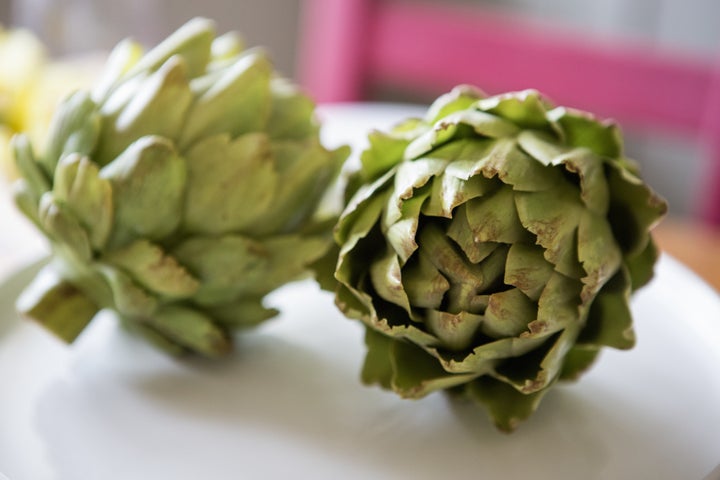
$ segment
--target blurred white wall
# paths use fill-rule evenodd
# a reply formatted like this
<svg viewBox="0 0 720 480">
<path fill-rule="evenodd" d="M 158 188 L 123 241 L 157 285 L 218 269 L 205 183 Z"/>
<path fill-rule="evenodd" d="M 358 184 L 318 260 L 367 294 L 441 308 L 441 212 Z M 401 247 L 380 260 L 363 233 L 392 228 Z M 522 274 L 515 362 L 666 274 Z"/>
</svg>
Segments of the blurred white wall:
<svg viewBox="0 0 720 480">
<path fill-rule="evenodd" d="M 495 8 L 519 12 L 525 15 L 557 22 L 562 25 L 575 29 L 583 33 L 600 37 L 614 37 L 619 36 L 643 40 L 662 48 L 669 48 L 693 55 L 720 56 L 720 1 L 715 0 L 517 0 L 450 0 L 470 4 L 490 4 Z"/>
<path fill-rule="evenodd" d="M 240 31 L 249 45 L 263 45 L 269 50 L 277 68 L 288 77 L 294 75 L 294 62 L 295 48 L 298 31 L 299 0 L 10 0 L 12 22 L 32 29 L 47 43 L 55 54 L 69 54 L 98 50 L 108 50 L 119 41 L 129 36 L 149 45 L 156 43 L 194 16 L 206 16 L 216 21 L 220 33 L 232 30 Z"/>
</svg>

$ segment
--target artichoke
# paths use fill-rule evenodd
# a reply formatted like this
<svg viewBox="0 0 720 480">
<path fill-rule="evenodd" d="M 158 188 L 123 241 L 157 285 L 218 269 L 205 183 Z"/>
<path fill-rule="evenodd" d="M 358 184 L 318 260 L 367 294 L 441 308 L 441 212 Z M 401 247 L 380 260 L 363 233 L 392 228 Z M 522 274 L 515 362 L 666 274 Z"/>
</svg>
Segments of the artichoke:
<svg viewBox="0 0 720 480">
<path fill-rule="evenodd" d="M 231 351 L 233 329 L 256 325 L 278 313 L 262 305 L 264 295 L 304 274 L 332 246 L 332 227 L 338 217 L 322 207 L 348 152 L 344 147 L 331 152 L 320 144 L 313 103 L 294 86 L 276 75 L 264 51 L 244 48 L 236 34 L 215 37 L 214 26 L 208 19 L 193 19 L 145 55 L 139 45 L 126 40 L 111 53 L 106 70 L 92 92 L 77 91 L 66 99 L 55 114 L 45 152 L 36 155 L 26 137 L 16 136 L 12 145 L 21 176 L 14 196 L 19 207 L 51 241 L 51 260 L 18 300 L 19 310 L 71 343 L 102 308 L 115 311 L 123 323 L 173 352 L 195 352 L 212 358 Z"/>
<path fill-rule="evenodd" d="M 599 121 L 590 114 L 554 106 L 533 90 L 488 97 L 470 86 L 461 86 L 435 100 L 424 119 L 409 119 L 387 133 L 372 132 L 354 182 L 355 192 L 338 221 L 335 234 L 340 250 L 335 272 L 337 281 L 336 304 L 347 316 L 365 323 L 367 351 L 361 380 L 390 389 L 406 398 L 419 398 L 439 389 L 472 399 L 485 408 L 495 426 L 509 432 L 533 412 L 548 389 L 559 379 L 574 379 L 592 363 L 603 345 L 627 350 L 635 342 L 628 296 L 650 280 L 658 252 L 648 232 L 666 211 L 666 203 L 639 179 L 636 164 L 623 156 L 620 133 L 615 123 Z"/>
</svg>

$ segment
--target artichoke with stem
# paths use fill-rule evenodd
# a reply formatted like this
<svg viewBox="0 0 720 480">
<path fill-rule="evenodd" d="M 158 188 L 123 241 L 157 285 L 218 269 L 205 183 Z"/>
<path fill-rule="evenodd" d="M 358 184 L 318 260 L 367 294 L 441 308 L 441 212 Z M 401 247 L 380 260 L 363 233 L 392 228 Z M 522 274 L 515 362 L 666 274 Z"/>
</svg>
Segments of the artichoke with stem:
<svg viewBox="0 0 720 480">
<path fill-rule="evenodd" d="M 389 132 L 372 132 L 354 182 L 356 190 L 335 228 L 340 251 L 334 277 L 339 281 L 335 302 L 347 316 L 361 320 L 366 326 L 367 353 L 362 373 L 363 382 L 378 384 L 408 398 L 419 398 L 439 389 L 470 397 L 485 407 L 498 429 L 511 431 L 534 411 L 543 396 L 557 380 L 575 378 L 591 365 L 603 345 L 627 350 L 635 341 L 629 304 L 630 294 L 650 280 L 658 253 L 648 232 L 666 211 L 666 204 L 639 177 L 636 165 L 623 155 L 619 127 L 582 112 L 554 106 L 533 90 L 488 97 L 473 87 L 460 86 L 436 100 L 423 119 L 409 119 Z"/>
<path fill-rule="evenodd" d="M 233 329 L 255 325 L 278 313 L 263 306 L 263 297 L 281 285 L 303 276 L 332 244 L 332 226 L 337 218 L 322 205 L 348 152 L 344 147 L 331 152 L 320 144 L 313 102 L 293 85 L 277 75 L 263 50 L 245 49 L 236 34 L 216 37 L 213 22 L 199 18 L 190 21 L 148 53 L 131 40 L 119 44 L 110 56 L 106 70 L 92 92 L 78 91 L 63 101 L 55 115 L 45 151 L 37 154 L 24 136 L 14 138 L 14 152 L 21 177 L 16 186 L 16 204 L 51 241 L 52 259 L 19 299 L 18 308 L 66 340 L 73 341 L 100 309 L 114 310 L 125 324 L 174 352 L 190 351 L 213 357 L 231 351 Z"/>
</svg>

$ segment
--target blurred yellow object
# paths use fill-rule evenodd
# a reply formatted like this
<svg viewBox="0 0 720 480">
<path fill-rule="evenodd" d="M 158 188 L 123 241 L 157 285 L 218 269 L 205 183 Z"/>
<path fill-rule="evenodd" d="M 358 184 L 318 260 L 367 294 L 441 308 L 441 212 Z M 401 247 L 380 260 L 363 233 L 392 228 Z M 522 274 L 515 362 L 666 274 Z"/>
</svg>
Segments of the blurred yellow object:
<svg viewBox="0 0 720 480">
<path fill-rule="evenodd" d="M 6 175 L 14 177 L 13 166 L 9 150 L 9 140 L 16 131 L 24 130 L 28 123 L 27 114 L 27 108 L 36 82 L 46 60 L 45 48 L 33 34 L 25 30 L 2 30 L 0 32 L 0 166 Z"/>
<path fill-rule="evenodd" d="M 99 55 L 51 61 L 44 46 L 31 32 L 21 29 L 4 29 L 0 28 L 0 173 L 7 179 L 15 179 L 17 174 L 10 149 L 10 140 L 16 132 L 26 132 L 34 144 L 42 146 L 54 111 L 57 105 L 68 93 L 91 84 L 98 74 L 104 60 Z"/>
</svg>

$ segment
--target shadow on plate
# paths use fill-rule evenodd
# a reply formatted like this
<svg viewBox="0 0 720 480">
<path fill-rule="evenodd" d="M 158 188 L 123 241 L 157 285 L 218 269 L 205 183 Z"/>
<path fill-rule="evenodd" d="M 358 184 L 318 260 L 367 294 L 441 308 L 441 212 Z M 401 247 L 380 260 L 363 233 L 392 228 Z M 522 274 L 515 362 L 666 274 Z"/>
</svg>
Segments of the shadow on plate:
<svg viewBox="0 0 720 480">
<path fill-rule="evenodd" d="M 675 425 L 645 408 L 642 399 L 624 397 L 618 385 L 590 381 L 558 387 L 546 397 L 538 412 L 512 435 L 499 434 L 475 405 L 450 400 L 438 393 L 418 401 L 401 400 L 393 394 L 359 384 L 358 373 L 364 352 L 360 326 L 341 318 L 327 298 L 302 286 L 285 294 L 287 304 L 296 308 L 257 331 L 241 336 L 236 355 L 224 362 L 177 361 L 120 332 L 112 318 L 101 318 L 73 349 L 67 376 L 49 384 L 39 400 L 35 422 L 60 478 L 86 479 L 149 478 L 197 479 L 252 478 L 435 478 L 450 475 L 496 478 L 532 477 L 538 479 L 577 478 L 642 478 L 652 471 L 654 479 L 684 477 L 674 459 L 692 464 L 696 459 L 692 446 L 673 439 Z"/>
</svg>

